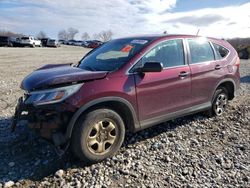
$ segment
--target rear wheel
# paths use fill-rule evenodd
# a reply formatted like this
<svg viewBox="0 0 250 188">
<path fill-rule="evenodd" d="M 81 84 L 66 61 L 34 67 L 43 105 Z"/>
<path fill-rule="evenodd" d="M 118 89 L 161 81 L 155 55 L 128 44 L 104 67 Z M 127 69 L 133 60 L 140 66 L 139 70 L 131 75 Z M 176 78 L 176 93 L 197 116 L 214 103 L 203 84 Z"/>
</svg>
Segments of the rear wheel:
<svg viewBox="0 0 250 188">
<path fill-rule="evenodd" d="M 122 119 L 117 113 L 112 110 L 108 109 L 98 109 L 80 117 L 73 132 L 72 139 L 72 148 L 73 152 L 79 159 L 88 163 L 95 163 L 112 156 L 118 151 L 122 144 L 124 139 L 125 133 L 125 127 Z"/>
<path fill-rule="evenodd" d="M 225 111 L 227 107 L 228 103 L 228 92 L 226 88 L 224 87 L 218 87 L 215 92 L 214 97 L 212 103 L 212 107 L 211 109 L 207 111 L 207 115 L 211 117 L 214 116 L 218 116 L 222 115 Z"/>
</svg>

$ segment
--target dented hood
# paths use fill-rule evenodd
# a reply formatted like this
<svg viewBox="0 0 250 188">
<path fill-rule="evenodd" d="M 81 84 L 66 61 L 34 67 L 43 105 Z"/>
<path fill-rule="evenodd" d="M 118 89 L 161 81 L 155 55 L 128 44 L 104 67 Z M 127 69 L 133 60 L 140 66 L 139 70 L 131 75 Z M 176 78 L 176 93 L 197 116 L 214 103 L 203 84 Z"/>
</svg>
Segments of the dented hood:
<svg viewBox="0 0 250 188">
<path fill-rule="evenodd" d="M 38 89 L 43 89 L 52 87 L 56 87 L 57 85 L 61 85 L 87 81 L 105 78 L 108 72 L 104 71 L 96 71 L 96 72 L 84 70 L 80 68 L 76 67 L 70 66 L 70 64 L 60 64 L 54 65 L 46 65 L 45 66 L 38 69 L 29 75 L 22 81 L 21 88 L 27 91 L 30 91 Z"/>
</svg>

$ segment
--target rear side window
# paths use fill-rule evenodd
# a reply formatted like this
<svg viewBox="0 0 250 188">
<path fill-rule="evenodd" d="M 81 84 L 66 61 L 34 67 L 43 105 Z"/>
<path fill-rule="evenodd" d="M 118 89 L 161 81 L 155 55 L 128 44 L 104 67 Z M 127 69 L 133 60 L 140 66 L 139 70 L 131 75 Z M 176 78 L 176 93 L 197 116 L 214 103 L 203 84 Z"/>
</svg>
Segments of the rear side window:
<svg viewBox="0 0 250 188">
<path fill-rule="evenodd" d="M 163 64 L 163 67 L 169 67 L 180 66 L 185 64 L 184 59 L 184 53 L 182 39 L 178 39 L 174 40 L 171 40 L 164 42 L 161 43 L 148 52 L 142 59 L 142 64 L 144 64 L 147 62 L 159 62 Z"/>
<path fill-rule="evenodd" d="M 229 51 L 229 50 L 222 46 L 214 43 L 213 44 L 215 51 L 216 55 L 215 53 L 216 57 L 217 61 L 218 60 L 222 59 L 228 55 Z"/>
<path fill-rule="evenodd" d="M 214 59 L 214 55 L 213 50 L 210 44 L 207 40 L 198 38 L 199 39 L 188 39 L 188 42 L 190 51 L 191 61 L 190 63 L 193 64 L 205 62 L 209 61 L 213 61 Z"/>
</svg>

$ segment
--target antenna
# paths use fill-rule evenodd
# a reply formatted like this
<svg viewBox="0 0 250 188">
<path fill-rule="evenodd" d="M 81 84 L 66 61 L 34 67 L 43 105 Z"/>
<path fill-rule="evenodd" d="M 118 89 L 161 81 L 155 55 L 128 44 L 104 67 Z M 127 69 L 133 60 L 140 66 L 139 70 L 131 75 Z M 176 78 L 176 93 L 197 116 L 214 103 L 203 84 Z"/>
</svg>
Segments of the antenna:
<svg viewBox="0 0 250 188">
<path fill-rule="evenodd" d="M 196 36 L 198 36 L 200 31 L 200 29 L 198 29 Z"/>
</svg>

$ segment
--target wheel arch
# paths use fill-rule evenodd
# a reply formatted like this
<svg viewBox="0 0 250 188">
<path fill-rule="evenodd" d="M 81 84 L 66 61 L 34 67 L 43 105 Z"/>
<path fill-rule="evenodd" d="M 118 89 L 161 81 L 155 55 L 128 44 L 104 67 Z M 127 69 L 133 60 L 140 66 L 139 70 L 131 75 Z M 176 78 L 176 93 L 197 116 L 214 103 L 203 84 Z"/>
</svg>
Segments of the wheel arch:
<svg viewBox="0 0 250 188">
<path fill-rule="evenodd" d="M 226 88 L 228 92 L 229 101 L 230 100 L 231 100 L 235 97 L 236 85 L 234 80 L 230 78 L 226 78 L 226 79 L 221 80 L 217 85 L 214 91 L 215 92 L 218 87 L 222 87 L 221 86 Z"/>
<path fill-rule="evenodd" d="M 125 126 L 129 131 L 134 132 L 140 129 L 140 125 L 134 108 L 130 102 L 122 98 L 118 97 L 106 97 L 98 99 L 97 99 L 90 102 L 84 105 L 75 112 L 68 125 L 66 131 L 65 136 L 66 140 L 70 139 L 75 125 L 79 117 L 83 114 L 92 110 L 104 107 L 108 108 L 115 111 L 120 115 L 124 122 Z"/>
</svg>

